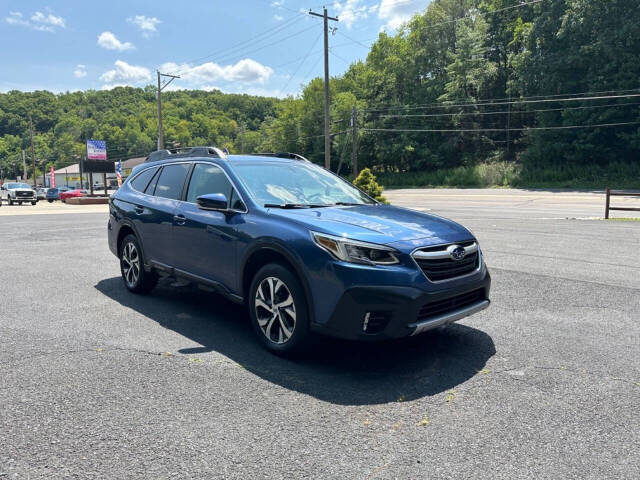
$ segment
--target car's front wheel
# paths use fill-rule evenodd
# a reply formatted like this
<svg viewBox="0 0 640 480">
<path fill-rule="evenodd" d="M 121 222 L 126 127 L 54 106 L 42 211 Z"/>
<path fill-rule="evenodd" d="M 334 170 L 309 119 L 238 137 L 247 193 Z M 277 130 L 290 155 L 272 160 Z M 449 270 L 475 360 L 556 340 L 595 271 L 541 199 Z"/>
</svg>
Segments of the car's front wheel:
<svg viewBox="0 0 640 480">
<path fill-rule="evenodd" d="M 13 201 L 11 197 L 8 197 L 8 205 L 11 206 L 13 205 Z"/>
<path fill-rule="evenodd" d="M 299 354 L 308 343 L 311 335 L 309 330 L 308 307 L 304 290 L 299 280 L 290 270 L 279 264 L 268 264 L 260 269 L 256 274 L 251 285 L 249 297 L 249 308 L 252 325 L 256 334 L 264 346 L 272 352 L 282 355 Z"/>
<path fill-rule="evenodd" d="M 154 271 L 149 272 L 145 271 L 142 252 L 137 239 L 134 235 L 127 235 L 123 240 L 120 249 L 120 260 L 121 272 L 124 284 L 128 290 L 134 293 L 148 293 L 156 286 L 158 279 Z"/>
</svg>

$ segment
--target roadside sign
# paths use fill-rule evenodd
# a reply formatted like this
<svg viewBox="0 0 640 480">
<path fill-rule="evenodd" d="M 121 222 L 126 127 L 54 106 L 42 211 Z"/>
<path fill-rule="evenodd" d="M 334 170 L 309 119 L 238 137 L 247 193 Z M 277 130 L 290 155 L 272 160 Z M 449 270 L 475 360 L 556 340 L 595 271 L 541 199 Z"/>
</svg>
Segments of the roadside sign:
<svg viewBox="0 0 640 480">
<path fill-rule="evenodd" d="M 106 146 L 106 142 L 101 140 L 87 140 L 87 160 L 107 160 Z"/>
<path fill-rule="evenodd" d="M 90 139 L 86 141 L 86 159 L 83 163 L 83 173 L 112 173 L 114 167 L 113 162 L 107 160 L 107 156 L 106 141 L 102 140 Z"/>
<path fill-rule="evenodd" d="M 50 169 L 50 186 L 51 188 L 55 188 L 55 175 L 53 166 L 51 166 Z"/>
</svg>

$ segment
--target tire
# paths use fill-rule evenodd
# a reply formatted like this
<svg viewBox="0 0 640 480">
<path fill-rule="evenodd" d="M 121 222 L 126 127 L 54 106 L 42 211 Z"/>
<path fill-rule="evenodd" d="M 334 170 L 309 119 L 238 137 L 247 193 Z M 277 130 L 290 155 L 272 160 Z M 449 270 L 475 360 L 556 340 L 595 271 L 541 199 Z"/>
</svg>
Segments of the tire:
<svg viewBox="0 0 640 480">
<path fill-rule="evenodd" d="M 50 199 L 46 201 L 48 201 L 48 203 L 53 203 L 53 201 L 54 200 Z"/>
<path fill-rule="evenodd" d="M 13 201 L 10 196 L 9 198 L 8 196 L 8 204 L 9 206 L 13 206 Z"/>
<path fill-rule="evenodd" d="M 123 282 L 126 288 L 133 293 L 140 294 L 145 294 L 150 292 L 157 284 L 158 278 L 154 271 L 146 272 L 144 268 L 144 261 L 138 241 L 135 235 L 130 234 L 125 237 L 122 242 L 119 249 L 120 265 Z"/>
<path fill-rule="evenodd" d="M 17 202 L 20 207 L 22 204 L 22 203 L 23 202 L 19 201 Z"/>
<path fill-rule="evenodd" d="M 248 305 L 252 326 L 262 345 L 270 351 L 278 355 L 287 356 L 299 354 L 308 346 L 311 340 L 308 312 L 308 304 L 304 290 L 298 278 L 287 268 L 279 264 L 267 264 L 259 270 L 253 278 L 249 292 Z M 271 295 L 270 285 L 273 285 L 276 302 L 285 304 L 274 311 Z M 285 306 L 290 296 L 292 301 L 291 306 Z"/>
<path fill-rule="evenodd" d="M 32 201 L 31 204 L 33 206 L 34 206 L 38 203 L 36 201 Z"/>
</svg>

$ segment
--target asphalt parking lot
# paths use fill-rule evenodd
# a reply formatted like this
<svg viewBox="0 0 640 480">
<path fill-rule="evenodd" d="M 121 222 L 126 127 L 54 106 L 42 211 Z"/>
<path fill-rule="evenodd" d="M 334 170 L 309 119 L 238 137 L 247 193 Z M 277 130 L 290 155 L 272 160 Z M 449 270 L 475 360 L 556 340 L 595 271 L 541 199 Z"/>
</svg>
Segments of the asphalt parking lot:
<svg viewBox="0 0 640 480">
<path fill-rule="evenodd" d="M 326 340 L 300 361 L 277 358 L 258 347 L 242 309 L 216 296 L 187 287 L 160 286 L 151 296 L 131 296 L 121 284 L 117 259 L 107 250 L 105 206 L 79 207 L 51 205 L 0 208 L 0 478 L 512 478 L 638 479 L 640 470 L 640 222 L 602 221 L 604 199 L 598 194 L 490 190 L 398 190 L 385 193 L 393 203 L 448 216 L 468 226 L 479 238 L 493 277 L 492 307 L 443 331 L 392 343 L 366 344 Z"/>
</svg>

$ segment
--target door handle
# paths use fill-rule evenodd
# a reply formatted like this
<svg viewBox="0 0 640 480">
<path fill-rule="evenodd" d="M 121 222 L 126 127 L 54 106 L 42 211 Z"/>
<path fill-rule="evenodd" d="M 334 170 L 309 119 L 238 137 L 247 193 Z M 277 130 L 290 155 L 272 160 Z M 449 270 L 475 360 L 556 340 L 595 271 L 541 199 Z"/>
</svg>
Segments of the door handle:
<svg viewBox="0 0 640 480">
<path fill-rule="evenodd" d="M 136 214 L 140 215 L 141 214 L 144 212 L 144 208 L 141 206 L 136 204 L 135 209 Z"/>
<path fill-rule="evenodd" d="M 174 222 L 178 225 L 184 225 L 186 221 L 186 217 L 184 215 L 178 214 L 180 215 L 175 215 L 173 218 Z"/>
</svg>

